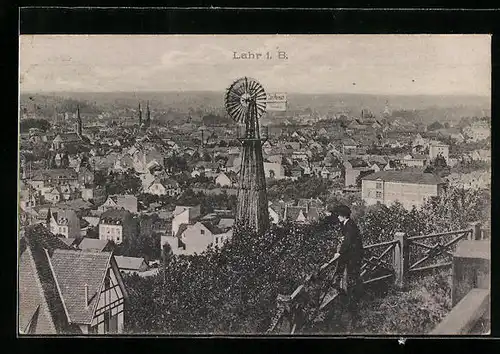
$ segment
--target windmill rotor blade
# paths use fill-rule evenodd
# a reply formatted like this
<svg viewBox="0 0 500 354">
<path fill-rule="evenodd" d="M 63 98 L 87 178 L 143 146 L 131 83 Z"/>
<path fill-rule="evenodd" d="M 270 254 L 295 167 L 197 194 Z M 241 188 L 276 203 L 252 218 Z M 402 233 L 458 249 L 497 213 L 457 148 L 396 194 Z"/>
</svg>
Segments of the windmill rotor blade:
<svg viewBox="0 0 500 354">
<path fill-rule="evenodd" d="M 250 77 L 243 77 L 233 82 L 227 90 L 225 96 L 225 105 L 226 111 L 231 118 L 237 122 L 244 122 L 249 118 L 248 114 L 257 119 L 261 117 L 265 113 L 266 103 L 266 94 L 264 89 L 258 81 Z M 252 99 L 253 103 L 249 106 L 241 101 L 244 94 L 248 94 Z"/>
</svg>

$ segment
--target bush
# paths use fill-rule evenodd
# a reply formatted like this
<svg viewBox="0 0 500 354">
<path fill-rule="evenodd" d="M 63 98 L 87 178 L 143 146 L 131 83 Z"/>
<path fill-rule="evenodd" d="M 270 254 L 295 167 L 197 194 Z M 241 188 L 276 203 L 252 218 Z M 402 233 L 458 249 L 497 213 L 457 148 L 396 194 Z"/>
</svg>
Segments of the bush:
<svg viewBox="0 0 500 354">
<path fill-rule="evenodd" d="M 261 333 L 266 330 L 276 309 L 276 295 L 289 294 L 304 280 L 305 276 L 331 258 L 335 251 L 340 234 L 338 228 L 326 220 L 309 225 L 286 224 L 281 227 L 273 227 L 263 235 L 259 236 L 248 230 L 236 228 L 231 242 L 216 250 L 209 249 L 201 254 L 187 257 L 171 257 L 157 276 L 146 278 L 125 276 L 125 282 L 130 291 L 130 313 L 127 317 L 127 331 L 138 333 Z M 390 287 L 381 291 L 387 293 L 382 297 L 375 291 L 368 292 L 361 303 L 362 319 L 359 330 L 366 333 L 425 333 L 434 327 L 450 309 L 450 288 L 449 270 L 425 275 L 419 275 L 410 281 L 410 292 L 400 292 Z M 364 245 L 392 240 L 396 231 L 404 231 L 410 236 L 435 232 L 461 229 L 467 226 L 467 222 L 478 220 L 488 205 L 488 199 L 479 191 L 466 191 L 458 189 L 450 189 L 438 200 L 427 204 L 421 209 L 406 210 L 399 203 L 388 207 L 381 205 L 366 207 L 360 205 L 355 217 L 362 233 Z M 316 289 L 312 289 L 306 302 L 308 312 L 317 305 L 314 296 Z"/>
</svg>

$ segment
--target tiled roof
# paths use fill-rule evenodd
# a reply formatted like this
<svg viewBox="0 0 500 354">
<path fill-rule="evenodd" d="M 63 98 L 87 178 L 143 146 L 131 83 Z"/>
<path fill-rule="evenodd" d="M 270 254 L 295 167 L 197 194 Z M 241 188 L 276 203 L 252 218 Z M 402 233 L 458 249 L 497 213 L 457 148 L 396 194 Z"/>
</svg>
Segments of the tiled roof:
<svg viewBox="0 0 500 354">
<path fill-rule="evenodd" d="M 100 218 L 100 222 L 102 223 L 117 222 L 122 222 L 132 214 L 127 210 L 123 209 L 109 209 L 107 210 L 101 214 Z"/>
<path fill-rule="evenodd" d="M 124 269 L 127 270 L 139 270 L 144 262 L 145 262 L 144 258 L 133 257 L 121 256 L 115 256 L 115 259 L 120 270 Z"/>
<path fill-rule="evenodd" d="M 78 248 L 83 251 L 100 252 L 104 250 L 109 243 L 109 240 L 104 240 L 88 238 L 83 238 L 83 240 L 79 243 Z"/>
<path fill-rule="evenodd" d="M 235 221 L 235 219 L 231 218 L 221 218 L 217 226 L 222 229 L 229 228 L 233 226 Z"/>
<path fill-rule="evenodd" d="M 394 171 L 381 171 L 369 175 L 362 178 L 362 180 L 370 180 L 372 181 L 380 179 L 386 182 L 397 182 L 417 184 L 440 184 L 445 182 L 442 179 L 435 175 L 431 173 L 416 172 Z"/>
<path fill-rule="evenodd" d="M 76 240 L 76 238 L 71 238 L 59 237 L 59 239 L 65 243 L 67 245 L 71 247 L 73 246 Z"/>
<path fill-rule="evenodd" d="M 203 221 L 204 222 L 199 222 L 204 226 L 214 235 L 223 233 L 225 232 L 218 227 L 212 224 L 211 222 Z"/>
<path fill-rule="evenodd" d="M 56 278 L 58 282 L 71 322 L 81 324 L 89 324 L 91 323 L 102 285 L 112 256 L 112 252 L 101 252 L 97 253 L 58 249 L 55 250 L 51 260 Z M 88 284 L 88 292 L 89 302 L 87 307 L 85 296 L 85 284 Z"/>
<path fill-rule="evenodd" d="M 76 179 L 78 178 L 77 173 L 75 170 L 71 169 L 46 169 L 44 170 L 40 170 L 36 171 L 32 179 L 35 180 L 40 180 L 55 179 L 57 180 L 58 178 L 65 179 Z"/>
<path fill-rule="evenodd" d="M 180 224 L 176 234 L 175 237 L 180 238 L 183 232 L 188 228 L 189 224 L 181 223 L 183 224 Z"/>
<path fill-rule="evenodd" d="M 42 224 L 26 228 L 23 236 L 20 241 L 19 288 L 19 298 L 20 326 L 27 325 L 28 320 L 27 317 L 31 319 L 36 307 L 40 304 L 38 300 L 38 292 L 42 293 L 48 306 L 48 310 L 55 327 L 56 333 L 66 333 L 78 331 L 70 325 L 66 315 L 62 299 L 57 288 L 57 281 L 51 269 L 49 257 L 58 249 L 67 250 L 71 248 L 58 238 L 53 236 Z M 29 276 L 35 272 L 39 282 L 35 281 L 31 281 Z M 34 270 L 30 265 L 34 263 Z M 37 288 L 40 283 L 41 289 Z"/>
</svg>

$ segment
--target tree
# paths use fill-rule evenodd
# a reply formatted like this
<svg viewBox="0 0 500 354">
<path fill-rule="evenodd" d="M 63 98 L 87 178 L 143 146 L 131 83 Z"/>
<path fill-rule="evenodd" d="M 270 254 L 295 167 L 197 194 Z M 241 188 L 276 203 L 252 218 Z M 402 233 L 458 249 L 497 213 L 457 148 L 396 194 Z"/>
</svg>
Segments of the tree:
<svg viewBox="0 0 500 354">
<path fill-rule="evenodd" d="M 136 276 L 123 276 L 130 295 L 129 308 L 126 326 L 127 331 L 137 333 L 263 333 L 268 327 L 276 309 L 276 294 L 289 294 L 314 270 L 331 258 L 339 241 L 340 229 L 333 218 L 309 225 L 297 225 L 285 223 L 280 227 L 273 227 L 263 235 L 257 235 L 249 230 L 236 226 L 232 241 L 218 249 L 209 249 L 195 256 L 165 257 L 164 265 L 157 276 L 144 278 Z M 449 188 L 444 195 L 420 209 L 407 210 L 397 203 L 389 207 L 380 204 L 368 207 L 353 204 L 360 201 L 359 196 L 339 196 L 339 201 L 353 206 L 353 215 L 361 230 L 364 245 L 393 240 L 395 232 L 403 231 L 409 236 L 443 231 L 463 229 L 469 221 L 480 220 L 484 211 L 489 209 L 489 197 L 478 191 L 469 191 Z M 303 308 L 307 315 L 316 303 L 313 286 Z M 437 278 L 436 287 L 445 287 L 443 279 Z M 417 282 L 417 293 L 426 284 Z M 377 302 L 372 305 L 377 310 L 383 305 Z M 419 312 L 418 321 L 424 321 Z M 397 315 L 392 312 L 391 321 Z M 396 299 L 403 295 L 399 292 Z M 394 322 L 399 323 L 400 317 Z"/>
<path fill-rule="evenodd" d="M 20 121 L 20 131 L 23 133 L 28 133 L 31 128 L 35 128 L 39 129 L 44 132 L 48 130 L 51 126 L 50 122 L 44 119 L 24 119 Z"/>
<path fill-rule="evenodd" d="M 442 177 L 449 175 L 450 171 L 450 169 L 447 165 L 446 160 L 442 155 L 438 155 L 426 168 L 424 171 L 426 173 L 432 173 Z"/>
<path fill-rule="evenodd" d="M 138 194 L 142 187 L 142 183 L 139 177 L 136 176 L 135 172 L 131 169 L 127 171 L 122 173 L 110 173 L 105 179 L 105 185 L 107 195 L 118 194 Z"/>
</svg>

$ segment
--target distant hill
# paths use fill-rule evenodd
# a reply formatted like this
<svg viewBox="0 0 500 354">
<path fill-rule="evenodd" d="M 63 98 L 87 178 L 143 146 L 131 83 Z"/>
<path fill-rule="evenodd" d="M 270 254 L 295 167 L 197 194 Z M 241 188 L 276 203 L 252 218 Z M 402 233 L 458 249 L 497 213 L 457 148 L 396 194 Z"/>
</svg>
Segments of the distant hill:
<svg viewBox="0 0 500 354">
<path fill-rule="evenodd" d="M 474 96 L 411 96 L 351 94 L 311 94 L 289 93 L 287 111 L 283 116 L 291 115 L 295 112 L 303 112 L 309 109 L 320 114 L 331 114 L 342 112 L 356 116 L 360 115 L 362 109 L 368 109 L 377 116 L 381 115 L 388 101 L 389 110 L 395 113 L 399 111 L 406 112 L 404 119 L 412 120 L 416 119 L 428 124 L 438 120 L 458 120 L 462 117 L 469 116 L 491 116 L 490 97 Z M 82 113 L 91 113 L 116 109 L 130 108 L 135 109 L 140 101 L 144 103 L 149 100 L 152 111 L 162 115 L 168 112 L 170 117 L 178 116 L 175 112 L 183 114 L 189 112 L 201 117 L 210 114 L 225 116 L 224 105 L 224 92 L 219 92 L 187 91 L 189 92 L 121 92 L 97 93 L 75 92 L 37 93 L 21 93 L 21 108 L 25 107 L 29 112 L 37 105 L 50 116 L 54 111 L 54 107 L 59 111 L 74 111 L 78 102 Z M 281 115 L 273 112 L 269 115 Z"/>
</svg>

